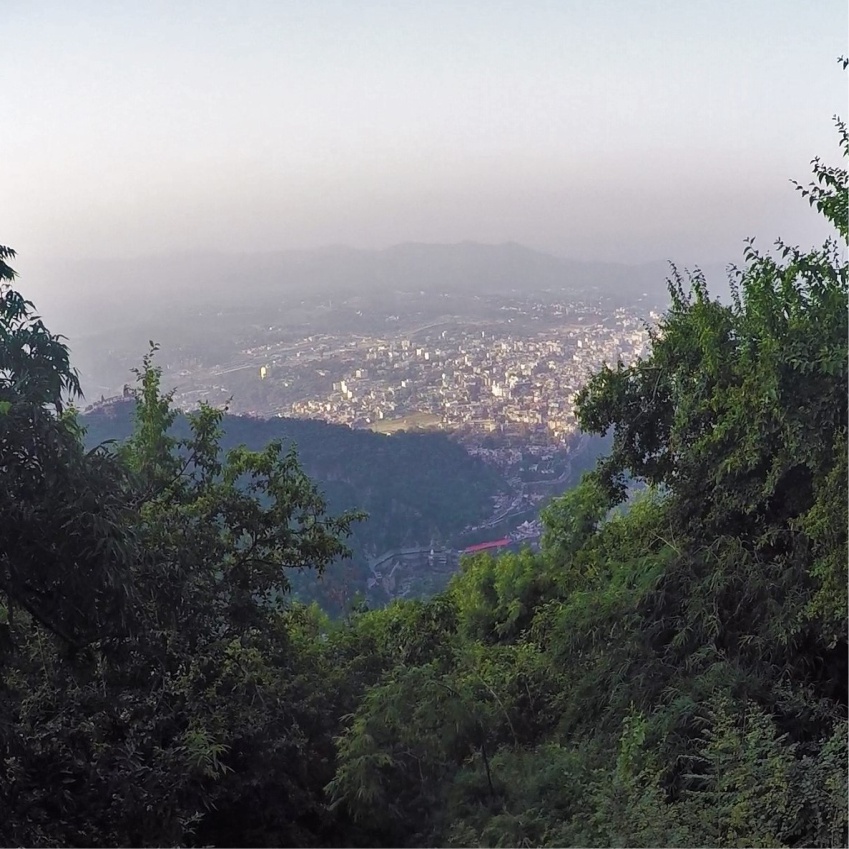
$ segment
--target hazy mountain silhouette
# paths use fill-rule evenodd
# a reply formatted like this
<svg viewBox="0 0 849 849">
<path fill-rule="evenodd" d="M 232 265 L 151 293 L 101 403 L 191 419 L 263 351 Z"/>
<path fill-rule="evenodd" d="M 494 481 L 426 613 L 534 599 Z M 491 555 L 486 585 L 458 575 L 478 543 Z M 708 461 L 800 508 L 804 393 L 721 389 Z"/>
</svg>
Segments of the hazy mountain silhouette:
<svg viewBox="0 0 849 849">
<path fill-rule="evenodd" d="M 60 310 L 69 330 L 85 332 L 102 321 L 133 321 L 143 314 L 173 316 L 175 310 L 202 305 L 210 308 L 234 310 L 308 298 L 358 295 L 373 296 L 395 291 L 452 292 L 474 294 L 551 290 L 577 293 L 592 290 L 613 293 L 663 293 L 669 269 L 666 262 L 633 265 L 573 261 L 513 243 L 487 244 L 465 242 L 453 244 L 404 243 L 378 252 L 335 246 L 313 250 L 249 254 L 209 253 L 143 257 L 115 260 L 76 260 L 45 268 L 32 280 L 37 301 L 48 313 Z"/>
</svg>

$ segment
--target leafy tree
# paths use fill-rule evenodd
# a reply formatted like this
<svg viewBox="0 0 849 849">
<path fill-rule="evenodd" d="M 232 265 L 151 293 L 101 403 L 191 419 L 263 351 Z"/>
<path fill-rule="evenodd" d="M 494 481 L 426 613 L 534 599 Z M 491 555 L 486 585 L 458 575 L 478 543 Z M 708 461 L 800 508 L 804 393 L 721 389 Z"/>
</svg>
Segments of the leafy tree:
<svg viewBox="0 0 849 849">
<path fill-rule="evenodd" d="M 133 588 L 128 580 L 130 535 L 127 527 L 128 509 L 120 493 L 125 473 L 104 451 L 84 452 L 72 414 L 64 409 L 65 400 L 80 396 L 78 377 L 69 365 L 69 353 L 61 337 L 51 334 L 33 311 L 33 305 L 11 287 L 16 275 L 6 261 L 15 257 L 12 249 L 0 247 L 0 488 L 0 591 L 3 595 L 2 616 L 7 628 L 13 628 L 18 610 L 59 639 L 65 651 L 73 653 L 120 630 L 126 619 Z"/>
<path fill-rule="evenodd" d="M 288 587 L 285 569 L 321 569 L 346 552 L 343 541 L 356 515 L 327 517 L 323 500 L 292 456 L 273 443 L 259 453 L 236 448 L 221 456 L 218 412 L 205 408 L 192 419 L 190 437 L 178 441 L 168 434 L 174 417 L 150 357 L 140 372 L 136 434 L 126 447 L 85 451 L 73 411 L 63 409 L 63 395 L 79 393 L 62 339 L 51 335 L 11 285 L 10 251 L 4 248 L 2 273 L 7 281 L 0 303 L 0 492 L 4 518 L 0 548 L 2 654 L 0 794 L 6 814 L 0 824 L 1 842 L 18 844 L 143 845 L 179 844 L 209 830 L 211 809 L 235 811 L 249 798 L 253 811 L 268 810 L 258 842 L 302 844 L 316 839 L 321 786 L 329 779 L 313 746 L 330 754 L 331 727 L 308 709 L 315 695 L 304 691 L 298 671 L 302 656 L 291 649 L 292 619 L 280 603 Z M 233 843 L 258 835 L 246 826 Z M 310 727 L 320 729 L 318 744 L 310 735 Z"/>
</svg>

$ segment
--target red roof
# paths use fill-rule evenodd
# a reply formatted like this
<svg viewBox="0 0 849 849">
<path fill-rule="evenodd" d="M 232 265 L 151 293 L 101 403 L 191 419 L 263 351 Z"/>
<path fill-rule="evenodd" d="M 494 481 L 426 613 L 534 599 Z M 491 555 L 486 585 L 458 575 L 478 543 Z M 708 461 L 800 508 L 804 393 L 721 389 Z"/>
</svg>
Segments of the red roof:
<svg viewBox="0 0 849 849">
<path fill-rule="evenodd" d="M 464 554 L 468 554 L 490 549 L 503 547 L 509 545 L 511 541 L 507 536 L 498 540 L 480 543 L 467 547 L 463 552 Z"/>
</svg>

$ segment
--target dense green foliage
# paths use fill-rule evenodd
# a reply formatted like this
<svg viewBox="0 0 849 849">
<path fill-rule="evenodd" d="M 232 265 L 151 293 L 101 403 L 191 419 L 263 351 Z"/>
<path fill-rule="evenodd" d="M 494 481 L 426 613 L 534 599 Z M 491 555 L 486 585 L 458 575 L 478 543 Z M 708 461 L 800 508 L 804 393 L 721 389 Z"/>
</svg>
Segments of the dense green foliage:
<svg viewBox="0 0 849 849">
<path fill-rule="evenodd" d="M 839 244 L 806 253 L 779 243 L 775 258 L 747 248 L 745 268 L 734 273 L 732 304 L 713 301 L 701 276 L 670 280 L 671 306 L 652 339 L 651 353 L 633 366 L 603 367 L 578 397 L 582 427 L 593 432 L 613 431 L 612 451 L 583 484 L 547 509 L 543 551 L 472 560 L 442 598 L 406 613 L 413 626 L 396 646 L 400 660 L 369 690 L 343 736 L 332 796 L 363 821 L 386 820 L 389 839 L 397 845 L 447 842 L 456 845 L 829 846 L 847 842 L 847 266 Z M 846 172 L 817 166 L 817 205 L 845 235 Z M 622 511 L 627 475 L 650 487 Z"/>
<path fill-rule="evenodd" d="M 346 552 L 342 542 L 355 516 L 328 517 L 322 500 L 293 457 L 272 442 L 260 453 L 237 447 L 223 456 L 218 446 L 220 414 L 206 408 L 191 420 L 190 437 L 178 441 L 166 435 L 175 415 L 158 390 L 159 373 L 147 361 L 142 374 L 136 433 L 121 451 L 85 451 L 75 419 L 62 411 L 62 393 L 77 390 L 61 340 L 49 334 L 22 298 L 7 285 L 0 300 L 3 334 L 0 367 L 0 464 L 3 519 L 0 553 L 0 661 L 2 665 L 0 745 L 0 842 L 6 845 L 94 845 L 179 844 L 215 807 L 221 809 L 253 791 L 255 768 L 263 770 L 265 786 L 280 794 L 281 842 L 299 843 L 303 820 L 314 834 L 315 802 L 329 775 L 321 757 L 302 758 L 314 718 L 296 691 L 303 686 L 291 669 L 289 620 L 277 601 L 288 586 L 284 568 L 321 568 Z"/>
<path fill-rule="evenodd" d="M 63 405 L 79 389 L 61 338 L 51 335 L 12 286 L 11 251 L 0 248 L 0 716 L 0 843 L 11 845 L 835 846 L 847 844 L 847 268 L 843 244 L 805 252 L 780 244 L 773 257 L 749 247 L 728 306 L 711 299 L 701 276 L 671 280 L 671 305 L 642 361 L 601 369 L 580 395 L 579 410 L 584 429 L 614 434 L 610 453 L 579 486 L 548 506 L 542 551 L 469 559 L 445 592 L 427 601 L 398 602 L 333 623 L 316 607 L 285 603 L 292 569 L 322 569 L 343 554 L 356 514 L 328 515 L 324 501 L 293 455 L 275 441 L 257 450 L 223 444 L 220 413 L 204 408 L 179 429 L 150 357 L 142 365 L 134 431 L 126 443 L 86 450 L 79 422 Z M 804 192 L 845 238 L 846 172 L 815 165 L 816 186 Z M 632 478 L 647 485 L 625 505 L 625 481 Z"/>
</svg>

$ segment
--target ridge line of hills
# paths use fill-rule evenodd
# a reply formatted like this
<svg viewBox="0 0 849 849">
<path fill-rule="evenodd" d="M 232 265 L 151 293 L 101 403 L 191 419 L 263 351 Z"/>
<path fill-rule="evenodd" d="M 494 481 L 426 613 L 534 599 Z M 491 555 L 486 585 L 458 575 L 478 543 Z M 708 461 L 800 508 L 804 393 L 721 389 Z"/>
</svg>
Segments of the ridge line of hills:
<svg viewBox="0 0 849 849">
<path fill-rule="evenodd" d="M 85 332 L 103 321 L 138 315 L 146 310 L 179 310 L 195 306 L 200 295 L 209 309 L 262 309 L 265 304 L 279 305 L 281 300 L 343 297 L 353 295 L 372 297 L 388 290 L 485 294 L 538 291 L 593 292 L 618 296 L 664 293 L 669 262 L 659 261 L 633 265 L 572 260 L 510 242 L 493 245 L 475 242 L 436 244 L 410 242 L 377 251 L 335 246 L 321 249 L 247 253 L 207 252 L 145 256 L 128 259 L 81 259 L 46 262 L 35 272 L 31 272 L 27 283 L 46 312 L 61 310 L 66 331 Z M 702 268 L 714 282 L 724 282 L 724 264 L 710 263 Z"/>
</svg>

